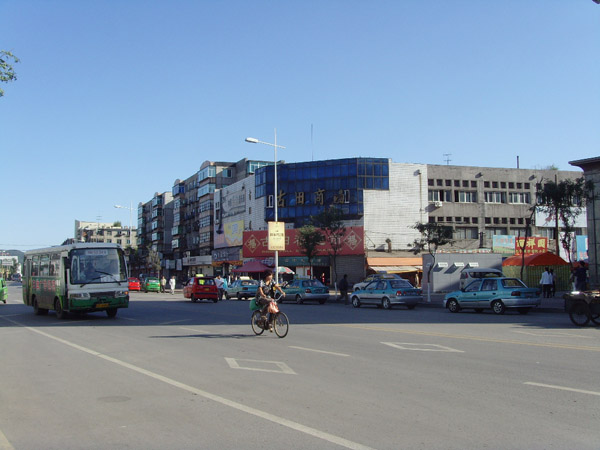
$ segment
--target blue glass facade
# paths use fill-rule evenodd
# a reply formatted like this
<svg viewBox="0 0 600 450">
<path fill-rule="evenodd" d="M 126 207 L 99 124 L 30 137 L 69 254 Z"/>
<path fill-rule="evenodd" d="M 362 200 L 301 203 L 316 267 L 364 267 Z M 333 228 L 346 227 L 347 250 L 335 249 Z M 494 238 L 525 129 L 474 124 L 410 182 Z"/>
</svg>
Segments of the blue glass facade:
<svg viewBox="0 0 600 450">
<path fill-rule="evenodd" d="M 389 190 L 389 160 L 385 158 L 349 158 L 344 159 L 283 164 L 278 164 L 278 220 L 286 222 L 293 222 L 296 228 L 308 223 L 310 218 L 330 206 L 336 206 L 344 212 L 346 219 L 357 219 L 363 216 L 363 190 Z M 255 173 L 256 197 L 273 196 L 274 178 L 274 166 L 259 168 Z M 267 201 L 265 216 L 266 221 L 274 220 L 273 203 L 276 197 L 271 197 L 272 201 Z"/>
</svg>

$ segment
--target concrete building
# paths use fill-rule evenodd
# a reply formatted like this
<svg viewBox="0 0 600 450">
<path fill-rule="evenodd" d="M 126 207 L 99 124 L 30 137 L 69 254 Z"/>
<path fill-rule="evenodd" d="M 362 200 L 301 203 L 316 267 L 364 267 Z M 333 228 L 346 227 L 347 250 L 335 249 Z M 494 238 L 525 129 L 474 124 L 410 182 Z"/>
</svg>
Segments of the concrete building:
<svg viewBox="0 0 600 450">
<path fill-rule="evenodd" d="M 583 169 L 583 175 L 586 181 L 591 181 L 594 185 L 594 193 L 591 200 L 587 204 L 588 251 L 590 284 L 597 289 L 600 285 L 600 210 L 600 202 L 597 197 L 600 190 L 600 156 L 581 160 L 570 161 L 569 164 L 579 167 Z"/>
<path fill-rule="evenodd" d="M 119 225 L 115 225 L 117 222 L 111 223 L 89 222 L 85 221 L 75 220 L 74 237 L 74 242 L 92 242 L 113 243 L 121 245 L 124 248 L 130 247 L 137 248 L 137 229 Z"/>
</svg>

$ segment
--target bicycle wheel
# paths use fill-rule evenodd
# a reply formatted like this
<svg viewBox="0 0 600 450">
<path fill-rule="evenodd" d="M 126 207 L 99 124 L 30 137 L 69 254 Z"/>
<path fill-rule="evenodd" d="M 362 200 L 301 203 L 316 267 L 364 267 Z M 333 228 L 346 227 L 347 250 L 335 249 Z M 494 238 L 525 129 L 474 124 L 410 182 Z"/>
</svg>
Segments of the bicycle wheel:
<svg viewBox="0 0 600 450">
<path fill-rule="evenodd" d="M 289 326 L 289 321 L 285 313 L 279 312 L 274 315 L 273 319 L 273 327 L 276 334 L 279 338 L 284 338 L 288 334 Z"/>
<path fill-rule="evenodd" d="M 572 305 L 571 310 L 569 314 L 571 320 L 575 325 L 580 326 L 584 326 L 588 324 L 591 318 L 591 316 L 588 305 L 584 301 L 579 301 Z"/>
<path fill-rule="evenodd" d="M 260 310 L 256 310 L 258 311 L 254 311 L 251 317 L 251 325 L 253 332 L 257 335 L 261 335 L 265 330 L 260 326 L 258 322 L 260 319 L 261 315 Z"/>
</svg>

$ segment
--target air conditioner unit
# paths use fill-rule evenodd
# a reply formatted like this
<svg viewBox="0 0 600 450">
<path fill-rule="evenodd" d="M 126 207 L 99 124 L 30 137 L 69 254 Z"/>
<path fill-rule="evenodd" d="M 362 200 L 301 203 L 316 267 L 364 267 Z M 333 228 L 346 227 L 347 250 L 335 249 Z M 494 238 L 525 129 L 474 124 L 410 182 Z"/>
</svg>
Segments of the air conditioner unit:
<svg viewBox="0 0 600 450">
<path fill-rule="evenodd" d="M 443 206 L 443 203 L 440 201 L 436 201 L 435 203 L 434 201 L 434 206 L 437 208 L 439 208 Z"/>
</svg>

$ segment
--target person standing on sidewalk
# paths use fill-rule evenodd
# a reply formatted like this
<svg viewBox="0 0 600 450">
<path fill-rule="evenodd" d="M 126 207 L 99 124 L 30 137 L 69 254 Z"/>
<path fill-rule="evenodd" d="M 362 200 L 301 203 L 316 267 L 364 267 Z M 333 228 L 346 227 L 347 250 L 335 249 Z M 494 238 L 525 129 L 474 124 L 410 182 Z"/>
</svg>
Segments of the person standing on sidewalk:
<svg viewBox="0 0 600 450">
<path fill-rule="evenodd" d="M 175 276 L 172 276 L 170 280 L 169 281 L 170 288 L 172 296 L 173 295 L 174 295 L 176 283 Z"/>
<path fill-rule="evenodd" d="M 585 291 L 587 288 L 587 269 L 584 261 L 580 261 L 580 266 L 574 271 L 575 287 L 577 291 Z"/>
<path fill-rule="evenodd" d="M 348 292 L 349 286 L 347 278 L 347 274 L 344 274 L 342 279 L 339 284 L 340 294 L 338 301 L 344 300 L 344 304 L 347 305 L 349 301 L 348 296 Z"/>
<path fill-rule="evenodd" d="M 163 275 L 160 281 L 160 289 L 162 293 L 165 293 L 166 289 L 166 285 L 167 281 L 164 275 Z"/>
<path fill-rule="evenodd" d="M 542 287 L 543 297 L 546 298 L 550 298 L 553 281 L 553 278 L 551 273 L 550 272 L 548 267 L 545 267 L 545 271 L 543 273 L 541 277 L 540 283 Z"/>
</svg>

